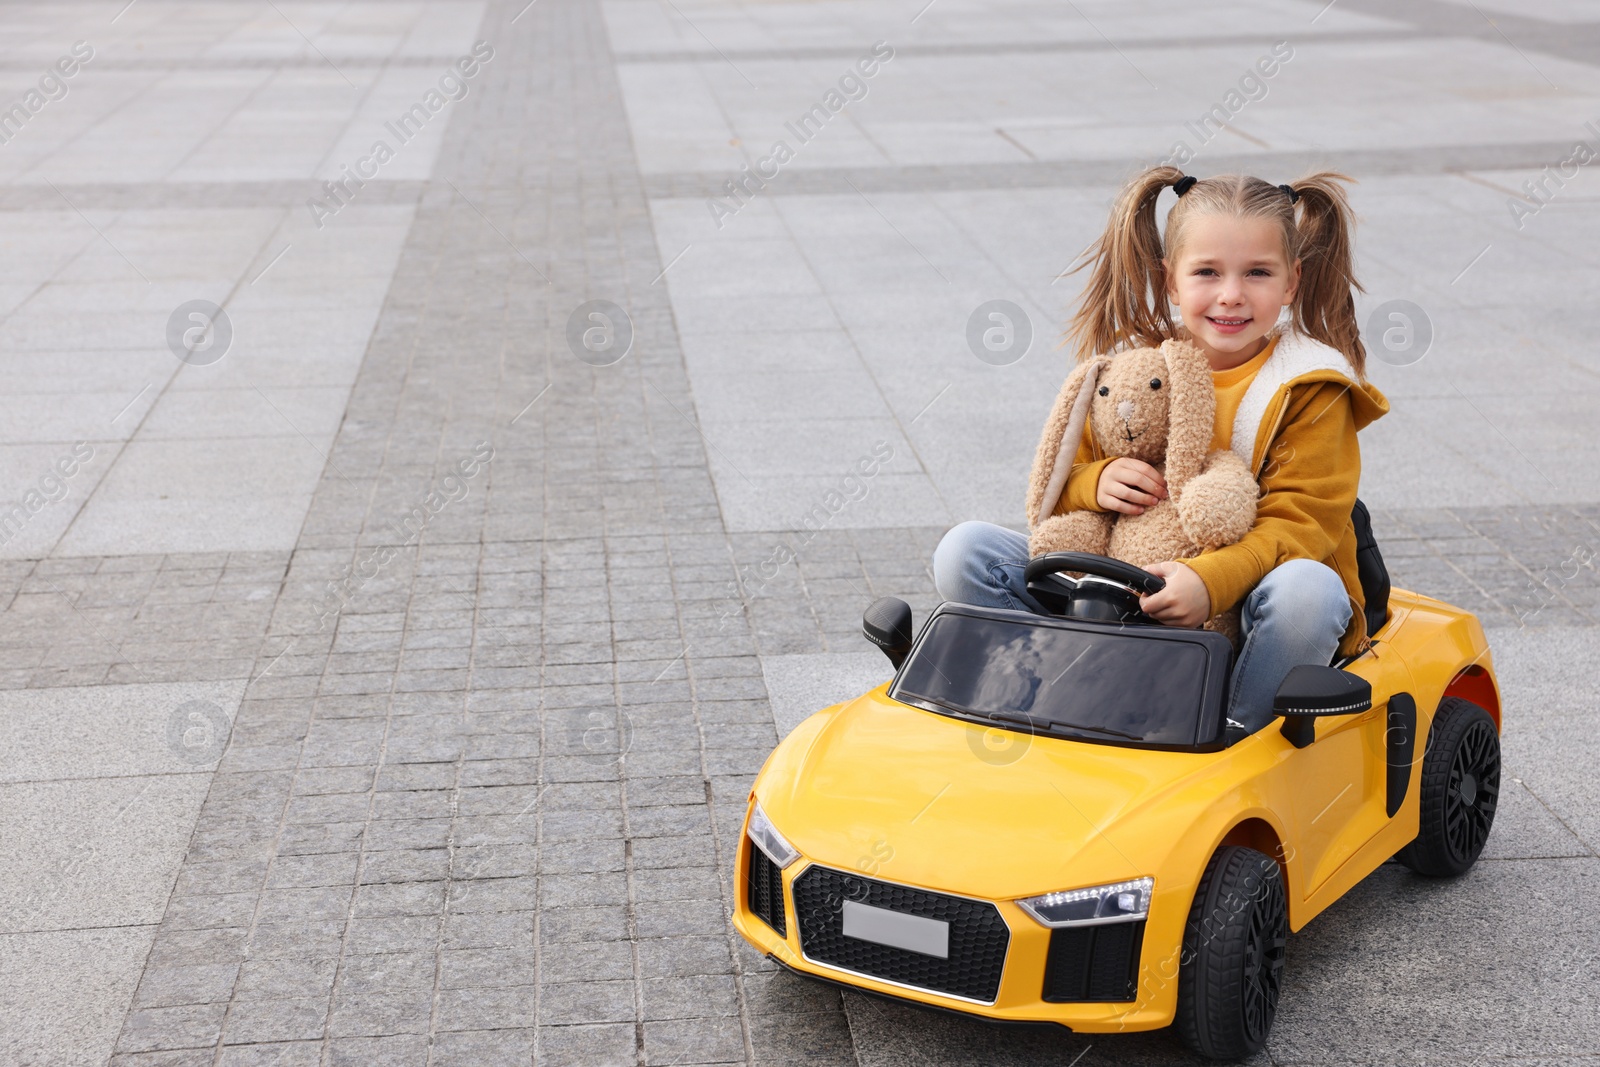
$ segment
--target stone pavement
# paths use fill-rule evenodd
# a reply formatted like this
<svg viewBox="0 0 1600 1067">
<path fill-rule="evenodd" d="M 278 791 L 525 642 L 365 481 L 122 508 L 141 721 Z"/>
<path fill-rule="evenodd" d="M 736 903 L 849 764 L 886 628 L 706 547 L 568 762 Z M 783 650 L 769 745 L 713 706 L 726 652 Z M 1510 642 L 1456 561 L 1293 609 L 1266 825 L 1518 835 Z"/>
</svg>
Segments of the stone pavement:
<svg viewBox="0 0 1600 1067">
<path fill-rule="evenodd" d="M 1593 686 L 1600 453 L 1591 415 L 1600 363 L 1582 325 L 1596 265 L 1593 175 L 1570 177 L 1518 228 L 1506 200 L 1600 121 L 1600 15 L 1581 3 L 1250 2 L 1216 13 L 1181 4 L 645 3 L 635 0 L 229 3 L 0 4 L 0 102 L 18 98 L 81 39 L 94 52 L 0 148 L 0 475 L 16 513 L 0 561 L 0 1064 L 1180 1064 L 1173 1038 L 1014 1034 L 835 992 L 774 971 L 730 930 L 732 852 L 750 781 L 776 740 L 812 710 L 882 681 L 883 661 L 859 637 L 859 611 L 875 595 L 903 595 L 922 618 L 935 600 L 925 563 L 943 528 L 968 516 L 1016 524 L 1032 440 L 1065 366 L 1053 343 L 1077 282 L 1059 278 L 1133 160 L 1156 160 L 1281 40 L 1294 57 L 1198 149 L 1197 173 L 1236 167 L 1284 177 L 1323 162 L 1356 172 L 1364 312 L 1406 298 L 1432 322 L 1433 348 L 1373 366 L 1396 411 L 1366 434 L 1365 493 L 1396 582 L 1476 610 L 1489 628 L 1505 696 L 1508 787 L 1486 861 L 1460 882 L 1433 886 L 1387 866 L 1291 942 L 1288 994 L 1264 1063 L 1565 1063 L 1600 1057 L 1590 994 L 1600 963 Z M 994 298 L 1015 303 L 1033 341 L 998 366 L 968 348 L 968 317 Z M 169 344 L 175 308 L 198 298 L 232 329 Z M 801 139 L 787 128 L 838 86 L 859 99 Z M 798 151 L 763 188 L 743 177 L 780 138 Z M 839 81 L 879 41 L 893 49 L 870 78 Z M 390 128 L 431 90 L 439 103 L 399 137 Z M 589 328 L 614 333 L 596 352 L 573 340 Z M 850 474 L 870 454 L 889 457 L 870 480 Z"/>
</svg>

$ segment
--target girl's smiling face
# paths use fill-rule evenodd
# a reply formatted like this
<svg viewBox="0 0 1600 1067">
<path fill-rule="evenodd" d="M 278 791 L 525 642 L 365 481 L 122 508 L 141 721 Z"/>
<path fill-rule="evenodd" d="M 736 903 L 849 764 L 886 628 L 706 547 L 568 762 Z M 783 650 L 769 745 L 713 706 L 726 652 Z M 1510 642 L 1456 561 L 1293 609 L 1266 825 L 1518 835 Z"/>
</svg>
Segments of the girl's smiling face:
<svg viewBox="0 0 1600 1067">
<path fill-rule="evenodd" d="M 1264 349 L 1266 336 L 1276 323 L 1281 308 L 1292 303 L 1300 278 L 1300 261 L 1286 262 L 1281 228 L 1270 219 L 1204 215 L 1185 220 L 1181 243 L 1173 260 L 1164 260 L 1168 297 L 1178 305 L 1183 323 L 1195 343 L 1205 352 L 1213 370 L 1225 370 L 1243 364 Z"/>
</svg>

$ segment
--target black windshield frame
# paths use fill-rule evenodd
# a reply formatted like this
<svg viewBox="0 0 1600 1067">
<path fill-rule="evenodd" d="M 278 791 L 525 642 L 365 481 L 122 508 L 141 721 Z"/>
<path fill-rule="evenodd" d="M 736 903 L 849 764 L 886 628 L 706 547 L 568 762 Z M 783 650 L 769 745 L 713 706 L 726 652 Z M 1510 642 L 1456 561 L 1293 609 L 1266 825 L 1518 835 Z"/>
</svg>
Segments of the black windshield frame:
<svg viewBox="0 0 1600 1067">
<path fill-rule="evenodd" d="M 1226 746 L 1223 706 L 1232 659 L 1232 647 L 1226 638 L 1213 632 L 1160 626 L 1116 624 L 945 602 L 929 617 L 888 691 L 889 698 L 934 713 L 1009 730 L 1119 747 L 1174 751 L 1215 751 Z M 1054 721 L 1009 709 L 972 708 L 906 689 L 908 675 L 916 677 L 922 664 L 918 657 L 931 654 L 930 637 L 941 617 L 966 616 L 961 629 L 992 633 L 997 640 L 1023 626 L 1115 640 L 1122 654 L 1137 654 L 1140 647 L 1123 642 L 1176 642 L 1149 648 L 1156 659 L 1176 657 L 1185 662 L 1189 683 L 1195 690 L 1192 712 L 1185 708 L 1167 724 L 1158 741 L 1110 729 L 1111 723 L 1095 722 L 1093 716 L 1077 716 L 1073 722 Z M 985 625 L 974 627 L 966 620 L 984 620 Z M 1053 634 L 1024 635 L 1050 639 Z M 1192 714 L 1192 731 L 1186 717 Z"/>
</svg>

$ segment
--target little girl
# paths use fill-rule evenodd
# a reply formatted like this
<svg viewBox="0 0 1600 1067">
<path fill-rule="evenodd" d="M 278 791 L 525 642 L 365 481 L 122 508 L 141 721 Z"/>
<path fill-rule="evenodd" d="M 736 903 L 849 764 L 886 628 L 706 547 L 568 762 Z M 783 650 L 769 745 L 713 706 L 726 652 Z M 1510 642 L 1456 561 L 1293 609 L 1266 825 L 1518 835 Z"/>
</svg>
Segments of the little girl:
<svg viewBox="0 0 1600 1067">
<path fill-rule="evenodd" d="M 1201 348 L 1212 367 L 1217 411 L 1211 450 L 1231 448 L 1249 460 L 1261 487 L 1253 528 L 1236 544 L 1147 568 L 1167 580 L 1165 590 L 1142 598 L 1143 611 L 1166 625 L 1196 627 L 1217 613 L 1240 605 L 1243 643 L 1233 667 L 1228 717 L 1252 732 L 1271 722 L 1274 692 L 1292 665 L 1327 663 L 1368 646 L 1352 521 L 1360 470 L 1357 431 L 1389 410 L 1385 397 L 1364 379 L 1364 352 L 1355 313 L 1351 244 L 1352 214 L 1338 173 L 1320 172 L 1287 186 L 1235 174 L 1199 180 L 1171 167 L 1154 167 L 1133 178 L 1119 198 L 1105 231 L 1086 255 L 1092 274 L 1069 333 L 1078 361 L 1179 336 Z M 934 577 L 946 600 L 1044 613 L 1022 578 L 1029 555 L 1027 536 L 993 524 L 966 521 L 947 532 L 934 553 Z M 1087 426 L 1056 513 L 1087 509 L 1136 515 L 1168 494 L 1157 468 L 1132 458 L 1101 458 Z M 1178 195 L 1161 234 L 1156 223 L 1156 199 L 1170 185 Z"/>
</svg>

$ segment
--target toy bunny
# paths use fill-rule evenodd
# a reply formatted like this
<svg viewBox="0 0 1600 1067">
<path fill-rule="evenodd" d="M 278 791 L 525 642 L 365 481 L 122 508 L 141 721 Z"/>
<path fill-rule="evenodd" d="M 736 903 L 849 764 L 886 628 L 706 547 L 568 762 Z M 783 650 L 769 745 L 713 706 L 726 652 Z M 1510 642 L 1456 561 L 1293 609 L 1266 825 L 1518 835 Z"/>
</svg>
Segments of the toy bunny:
<svg viewBox="0 0 1600 1067">
<path fill-rule="evenodd" d="M 1045 426 L 1033 468 L 1027 501 L 1031 554 L 1075 550 L 1109 556 L 1139 566 L 1185 558 L 1235 542 L 1246 534 L 1254 522 L 1259 489 L 1245 462 L 1231 450 L 1207 451 L 1213 436 L 1215 396 L 1209 364 L 1201 350 L 1183 340 L 1167 340 L 1158 348 L 1141 348 L 1093 358 L 1075 368 L 1065 382 Z M 1054 514 L 1088 423 L 1100 455 L 1140 459 L 1162 472 L 1169 495 L 1137 516 L 1091 510 Z M 1206 626 L 1238 641 L 1237 610 L 1218 614 Z"/>
</svg>

